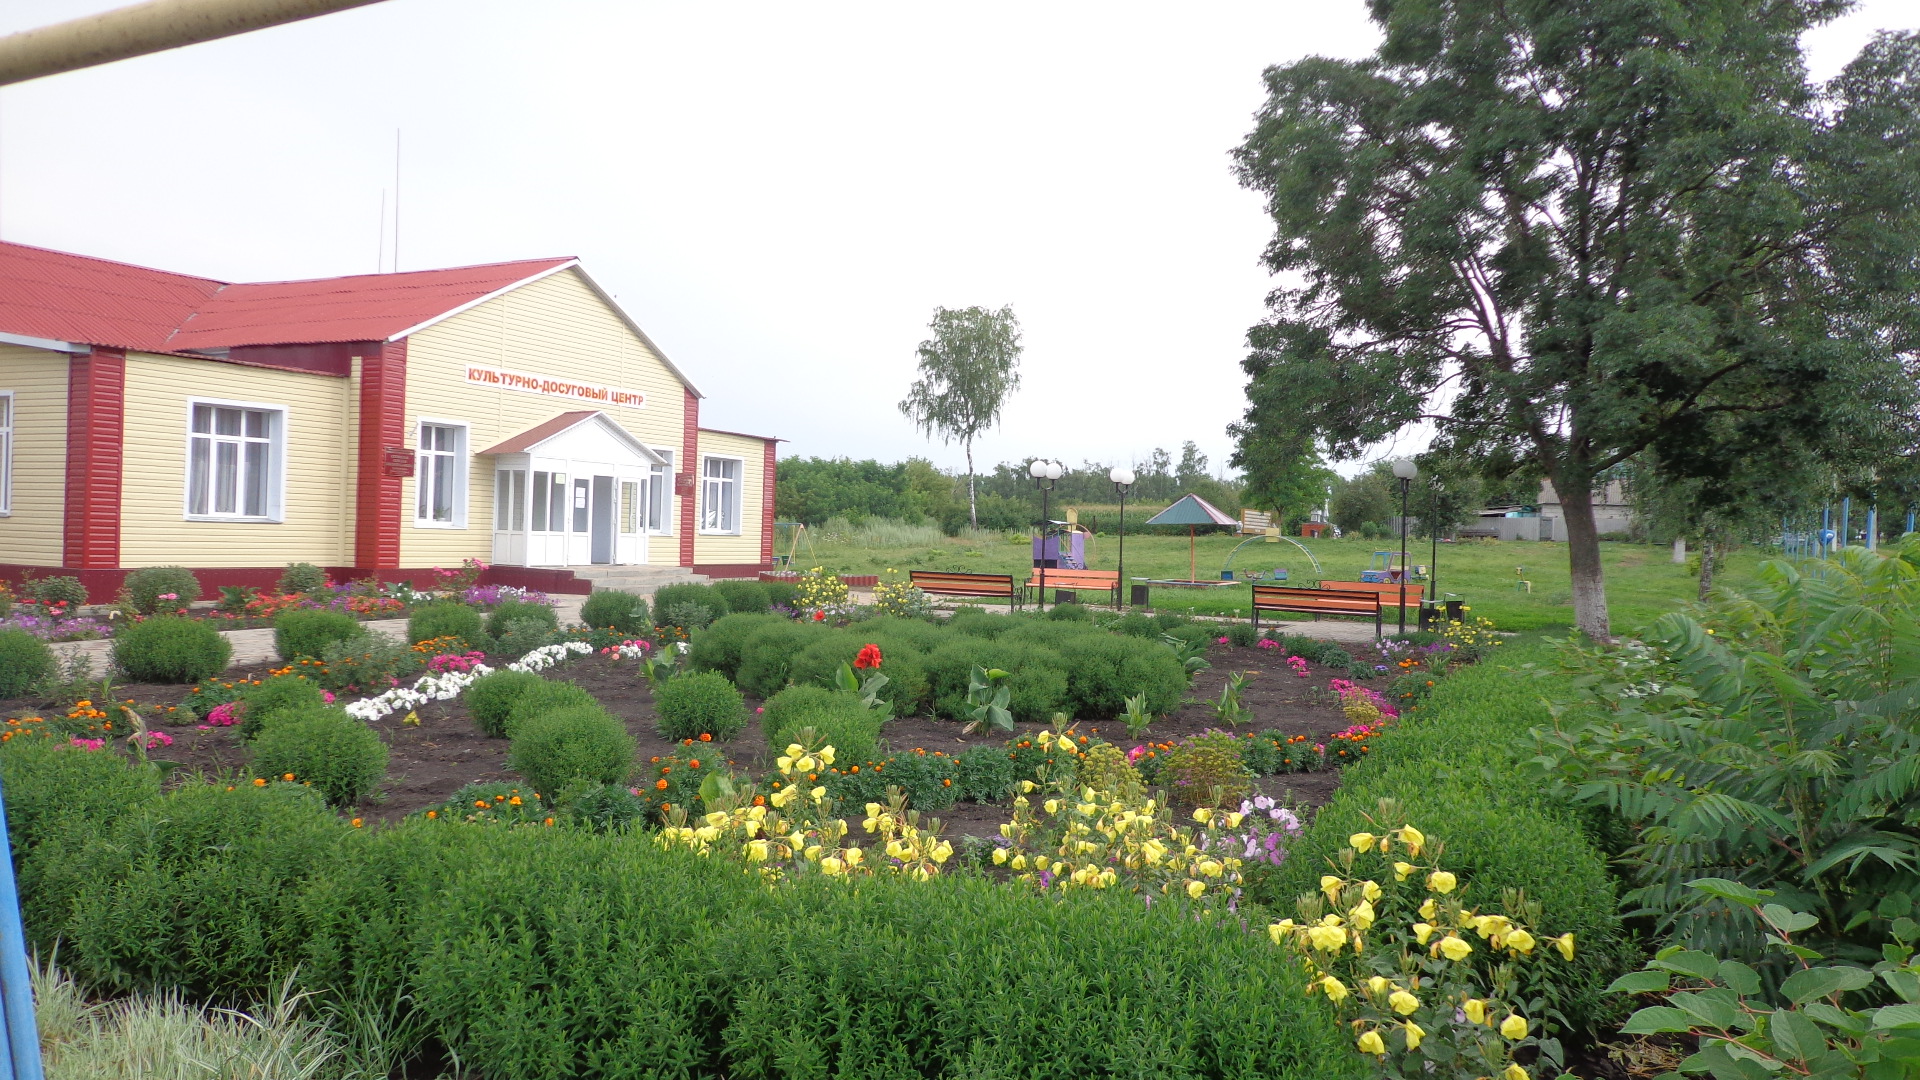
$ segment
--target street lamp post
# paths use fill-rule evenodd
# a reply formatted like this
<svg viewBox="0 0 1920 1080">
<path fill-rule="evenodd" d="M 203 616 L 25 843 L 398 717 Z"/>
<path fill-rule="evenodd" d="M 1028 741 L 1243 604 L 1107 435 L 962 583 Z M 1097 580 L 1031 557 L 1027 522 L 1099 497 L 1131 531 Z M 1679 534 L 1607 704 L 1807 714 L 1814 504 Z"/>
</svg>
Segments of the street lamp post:
<svg viewBox="0 0 1920 1080">
<path fill-rule="evenodd" d="M 1126 598 L 1127 580 L 1124 574 L 1124 536 L 1125 520 L 1124 516 L 1126 499 L 1130 489 L 1136 478 L 1134 471 L 1125 466 L 1115 466 L 1110 470 L 1109 477 L 1119 497 L 1120 511 L 1118 542 L 1119 546 L 1117 577 L 1116 606 L 1123 610 L 1126 606 Z"/>
<path fill-rule="evenodd" d="M 1030 464 L 1029 473 L 1036 481 L 1043 498 L 1042 517 L 1040 525 L 1041 546 L 1039 556 L 1035 561 L 1039 572 L 1039 609 L 1045 611 L 1046 567 L 1046 540 L 1050 532 L 1050 493 L 1056 480 L 1063 475 L 1063 467 L 1059 462 L 1037 459 Z"/>
<path fill-rule="evenodd" d="M 1402 509 L 1400 531 L 1400 578 L 1398 632 L 1404 636 L 1406 628 L 1405 608 L 1408 571 L 1407 556 L 1408 510 L 1408 499 L 1411 480 L 1418 476 L 1418 468 L 1414 460 L 1403 458 L 1393 462 L 1392 472 L 1399 481 L 1402 498 Z"/>
<path fill-rule="evenodd" d="M 1438 504 L 1439 486 L 1437 482 L 1430 482 L 1432 496 L 1428 526 L 1430 533 L 1430 559 L 1428 589 L 1436 609 L 1440 599 L 1437 587 L 1437 550 L 1439 511 Z"/>
</svg>

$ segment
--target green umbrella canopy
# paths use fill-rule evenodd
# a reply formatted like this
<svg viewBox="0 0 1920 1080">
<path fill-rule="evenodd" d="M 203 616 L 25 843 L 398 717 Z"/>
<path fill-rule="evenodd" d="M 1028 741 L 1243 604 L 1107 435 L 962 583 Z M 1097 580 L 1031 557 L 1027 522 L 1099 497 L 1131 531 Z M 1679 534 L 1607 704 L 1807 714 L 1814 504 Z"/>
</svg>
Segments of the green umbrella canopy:
<svg viewBox="0 0 1920 1080">
<path fill-rule="evenodd" d="M 1197 495 L 1187 494 L 1168 508 L 1147 521 L 1148 525 L 1215 525 L 1234 526 L 1237 521 Z"/>
</svg>

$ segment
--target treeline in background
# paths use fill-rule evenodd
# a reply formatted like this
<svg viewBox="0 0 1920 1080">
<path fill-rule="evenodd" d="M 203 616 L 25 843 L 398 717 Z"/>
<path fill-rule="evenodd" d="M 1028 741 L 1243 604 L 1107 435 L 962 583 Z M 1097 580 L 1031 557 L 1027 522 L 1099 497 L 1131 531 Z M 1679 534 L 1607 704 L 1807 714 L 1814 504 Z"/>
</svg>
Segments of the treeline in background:
<svg viewBox="0 0 1920 1080">
<path fill-rule="evenodd" d="M 968 534 L 967 475 L 942 470 L 920 457 L 890 464 L 864 460 L 789 457 L 778 462 L 775 511 L 778 520 L 820 527 L 832 522 L 870 528 L 882 520 L 939 531 L 948 537 Z M 1241 486 L 1236 479 L 1210 475 L 1208 457 L 1187 441 L 1178 458 L 1159 448 L 1133 467 L 1137 475 L 1127 502 L 1127 531 L 1147 531 L 1143 522 L 1186 493 L 1197 494 L 1231 516 L 1241 509 Z M 980 533 L 1024 532 L 1040 520 L 1042 499 L 1025 461 L 1000 463 L 976 476 Z M 1112 463 L 1084 461 L 1054 482 L 1049 507 L 1053 519 L 1063 519 L 1067 508 L 1077 508 L 1081 522 L 1101 532 L 1118 529 L 1118 498 L 1108 475 Z M 1184 534 L 1184 527 L 1163 530 Z"/>
</svg>

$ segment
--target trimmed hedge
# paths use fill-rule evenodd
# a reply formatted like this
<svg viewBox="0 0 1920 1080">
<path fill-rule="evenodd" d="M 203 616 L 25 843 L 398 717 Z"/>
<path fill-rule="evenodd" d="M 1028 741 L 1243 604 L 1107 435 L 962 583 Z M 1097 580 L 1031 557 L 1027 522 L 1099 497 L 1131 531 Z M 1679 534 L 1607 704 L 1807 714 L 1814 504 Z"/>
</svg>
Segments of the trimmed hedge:
<svg viewBox="0 0 1920 1080">
<path fill-rule="evenodd" d="M 692 635 L 689 663 L 696 670 L 718 672 L 737 683 L 749 641 L 762 629 L 775 626 L 790 627 L 795 624 L 781 615 L 744 613 L 726 615 Z"/>
<path fill-rule="evenodd" d="M 587 691 L 570 681 L 544 679 L 536 675 L 540 680 L 539 685 L 527 684 L 518 693 L 510 708 L 506 722 L 500 733 L 510 738 L 524 720 L 544 713 L 576 706 L 598 706 L 598 700 Z"/>
<path fill-rule="evenodd" d="M 528 620 L 537 622 L 549 631 L 556 631 L 558 627 L 557 614 L 551 604 L 514 599 L 509 599 L 499 603 L 487 616 L 486 628 L 489 635 L 496 639 L 506 636 L 510 624 L 517 621 Z"/>
<path fill-rule="evenodd" d="M 478 678 L 463 691 L 462 698 L 480 731 L 491 737 L 504 737 L 509 733 L 510 721 L 516 706 L 527 693 L 547 684 L 548 680 L 535 673 L 501 669 Z"/>
<path fill-rule="evenodd" d="M 240 721 L 237 729 L 242 738 L 249 740 L 256 738 L 272 718 L 281 713 L 299 710 L 325 708 L 328 703 L 323 690 L 316 682 L 301 675 L 289 674 L 267 678 L 257 686 L 249 685 L 239 694 Z"/>
<path fill-rule="evenodd" d="M 390 752 L 372 728 L 333 706 L 280 711 L 253 741 L 253 767 L 257 775 L 273 778 L 288 774 L 322 796 L 331 806 L 348 807 L 371 794 L 385 776 Z"/>
<path fill-rule="evenodd" d="M 771 610 L 772 598 L 766 587 L 755 579 L 722 579 L 715 582 L 712 587 L 724 600 L 731 613 L 765 613 Z"/>
<path fill-rule="evenodd" d="M 636 744 L 619 721 L 596 703 L 546 711 L 515 722 L 506 764 L 550 800 L 561 795 L 567 787 L 579 783 L 607 784 L 626 780 L 633 769 Z"/>
<path fill-rule="evenodd" d="M 75 888 L 73 855 L 89 841 L 102 837 L 136 809 L 160 797 L 160 771 L 155 767 L 134 765 L 129 758 L 110 751 L 89 751 L 52 738 L 17 737 L 0 744 L 0 782 L 4 782 L 8 832 L 26 924 L 34 946 L 44 952 L 52 948 L 60 922 L 66 918 Z"/>
<path fill-rule="evenodd" d="M 351 640 L 366 633 L 365 628 L 351 616 L 342 612 L 300 609 L 284 612 L 274 619 L 274 634 L 276 650 L 283 661 L 293 661 L 303 657 L 321 659 L 327 645 Z"/>
<path fill-rule="evenodd" d="M 582 603 L 580 621 L 592 629 L 609 629 L 622 634 L 642 634 L 652 629 L 653 624 L 648 603 L 645 599 L 621 590 L 596 590 Z"/>
<path fill-rule="evenodd" d="M 410 644 L 446 636 L 457 636 L 472 647 L 484 649 L 488 643 L 486 638 L 483 615 L 480 610 L 470 605 L 456 601 L 435 601 L 415 609 L 408 619 L 408 640 Z"/>
<path fill-rule="evenodd" d="M 178 566 L 157 566 L 142 568 L 132 572 L 125 578 L 124 587 L 128 597 L 137 611 L 144 615 L 152 615 L 163 603 L 159 598 L 163 595 L 172 595 L 175 599 L 164 602 L 168 611 L 183 608 L 200 599 L 201 585 L 197 577 L 191 570 Z"/>
<path fill-rule="evenodd" d="M 25 630 L 7 629 L 0 631 L 0 698 L 23 696 L 43 679 L 55 672 L 55 660 L 52 651 L 46 642 Z"/>
<path fill-rule="evenodd" d="M 1445 846 L 1441 864 L 1461 877 L 1467 904 L 1499 904 L 1503 889 L 1522 889 L 1543 907 L 1538 927 L 1551 934 L 1574 931 L 1580 948 L 1572 964 L 1519 965 L 1526 994 L 1540 993 L 1578 1028 L 1600 1025 L 1620 1006 L 1601 992 L 1618 973 L 1639 963 L 1619 924 L 1615 883 L 1604 856 L 1585 831 L 1577 814 L 1514 778 L 1532 746 L 1529 730 L 1549 721 L 1543 699 L 1552 685 L 1515 673 L 1511 665 L 1546 655 L 1511 646 L 1499 658 L 1449 676 L 1393 731 L 1375 741 L 1372 755 L 1344 771 L 1337 795 L 1319 813 L 1258 900 L 1291 915 L 1293 897 L 1315 892 L 1319 877 L 1352 833 L 1377 827 L 1364 819 L 1384 797 L 1399 800 L 1408 821 Z"/>
<path fill-rule="evenodd" d="M 731 740 L 744 728 L 746 721 L 745 705 L 739 690 L 718 672 L 694 672 L 667 680 L 656 687 L 653 694 L 657 731 L 663 738 L 676 741 L 708 734 L 722 741 Z"/>
<path fill-rule="evenodd" d="M 855 764 L 875 759 L 878 755 L 878 737 L 882 725 L 877 714 L 867 709 L 856 695 L 815 686 L 794 686 L 767 700 L 762 717 L 763 730 L 773 753 L 782 753 L 801 729 L 812 727 L 823 745 L 834 745 L 837 761 Z"/>
<path fill-rule="evenodd" d="M 783 620 L 780 624 L 762 627 L 748 636 L 744 644 L 736 681 L 744 692 L 761 698 L 770 698 L 788 685 L 792 658 L 812 641 L 814 631 L 797 623 Z"/>
<path fill-rule="evenodd" d="M 232 656 L 232 645 L 214 628 L 203 621 L 176 616 L 160 616 L 125 626 L 118 631 L 111 647 L 112 662 L 130 679 L 141 682 L 193 684 L 224 671 Z"/>
</svg>

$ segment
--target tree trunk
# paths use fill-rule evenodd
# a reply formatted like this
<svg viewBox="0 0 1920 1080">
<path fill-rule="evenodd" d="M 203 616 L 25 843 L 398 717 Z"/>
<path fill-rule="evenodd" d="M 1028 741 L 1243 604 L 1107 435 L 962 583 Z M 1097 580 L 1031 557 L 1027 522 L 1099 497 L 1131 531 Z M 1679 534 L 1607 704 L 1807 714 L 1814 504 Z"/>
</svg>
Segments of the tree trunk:
<svg viewBox="0 0 1920 1080">
<path fill-rule="evenodd" d="M 971 449 L 971 439 L 964 441 L 964 446 L 967 463 L 968 475 L 969 505 L 969 520 L 971 528 L 978 529 L 977 506 L 974 464 Z"/>
<path fill-rule="evenodd" d="M 1566 523 L 1575 628 L 1597 641 L 1612 641 L 1592 497 L 1591 480 L 1585 477 L 1575 479 L 1555 475 L 1551 480 L 1560 500 Z"/>
<path fill-rule="evenodd" d="M 1686 540 L 1684 536 L 1678 536 L 1673 540 L 1671 562 L 1677 565 L 1685 565 L 1687 552 Z"/>
<path fill-rule="evenodd" d="M 1703 534 L 1700 550 L 1700 572 L 1697 599 L 1703 603 L 1709 598 L 1715 567 L 1715 557 L 1718 546 L 1712 533 L 1708 532 Z"/>
</svg>

